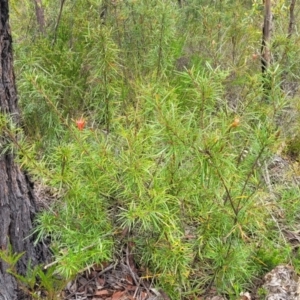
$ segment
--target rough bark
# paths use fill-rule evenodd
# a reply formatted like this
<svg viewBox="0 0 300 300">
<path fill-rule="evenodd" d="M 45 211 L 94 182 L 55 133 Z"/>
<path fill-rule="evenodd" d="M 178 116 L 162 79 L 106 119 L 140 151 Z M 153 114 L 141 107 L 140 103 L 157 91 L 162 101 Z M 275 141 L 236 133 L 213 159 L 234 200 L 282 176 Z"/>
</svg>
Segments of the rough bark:
<svg viewBox="0 0 300 300">
<path fill-rule="evenodd" d="M 34 0 L 35 8 L 36 17 L 40 32 L 43 33 L 45 32 L 45 23 L 44 10 L 42 5 L 42 1 L 40 0 Z"/>
<path fill-rule="evenodd" d="M 20 169 L 14 161 L 14 157 L 10 152 L 3 153 L 0 145 L 0 245 L 0 249 L 5 251 L 10 243 L 14 253 L 19 253 L 24 252 L 24 254 L 15 267 L 19 273 L 25 275 L 29 264 L 34 265 L 44 260 L 46 256 L 46 249 L 43 249 L 41 245 L 34 247 L 33 241 L 33 237 L 28 237 L 33 227 L 33 221 L 36 211 L 35 197 L 30 183 L 28 178 Z M 9 23 L 9 19 L 8 0 L 0 0 L 0 51 L 1 55 L 0 70 L 0 109 L 2 113 L 9 114 L 15 123 L 19 122 L 18 100 L 17 95 L 13 68 L 12 41 Z M 13 276 L 7 273 L 8 265 L 0 260 L 0 300 L 7 300 L 22 299 L 19 293 L 17 283 Z"/>
</svg>

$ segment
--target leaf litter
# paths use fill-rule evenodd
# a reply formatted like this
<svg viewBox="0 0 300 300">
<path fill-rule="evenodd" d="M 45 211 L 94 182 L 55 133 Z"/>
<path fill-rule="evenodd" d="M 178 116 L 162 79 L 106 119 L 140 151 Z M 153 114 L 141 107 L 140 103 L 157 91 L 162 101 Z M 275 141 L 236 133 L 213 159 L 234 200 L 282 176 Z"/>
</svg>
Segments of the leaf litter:
<svg viewBox="0 0 300 300">
<path fill-rule="evenodd" d="M 123 255 L 117 262 L 99 265 L 95 265 L 87 270 L 77 275 L 75 279 L 69 282 L 66 287 L 62 292 L 61 296 L 63 299 L 78 300 L 171 300 L 164 291 L 155 289 L 151 280 L 142 278 L 141 275 L 141 271 L 137 269 L 133 255 L 130 250 L 130 247 L 127 245 Z"/>
</svg>

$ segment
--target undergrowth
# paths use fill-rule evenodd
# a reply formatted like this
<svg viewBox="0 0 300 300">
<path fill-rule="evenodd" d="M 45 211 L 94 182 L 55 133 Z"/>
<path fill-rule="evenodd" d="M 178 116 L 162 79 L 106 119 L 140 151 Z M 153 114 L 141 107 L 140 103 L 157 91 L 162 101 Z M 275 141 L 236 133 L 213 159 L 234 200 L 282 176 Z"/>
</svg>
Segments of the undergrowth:
<svg viewBox="0 0 300 300">
<path fill-rule="evenodd" d="M 118 256 L 120 242 L 133 245 L 135 261 L 173 300 L 203 294 L 213 287 L 220 293 L 235 297 L 250 286 L 251 280 L 280 263 L 292 262 L 292 250 L 279 230 L 275 215 L 289 205 L 284 201 L 276 203 L 265 180 L 264 167 L 282 143 L 282 134 L 279 130 L 278 119 L 288 102 L 281 88 L 281 80 L 288 62 L 282 66 L 275 61 L 270 69 L 270 88 L 267 99 L 257 55 L 260 44 L 260 26 L 261 8 L 255 1 L 251 7 L 238 0 L 234 5 L 225 1 L 199 5 L 197 1 L 189 1 L 183 8 L 179 8 L 176 1 L 126 1 L 118 3 L 107 3 L 107 16 L 98 17 L 102 1 L 78 1 L 72 4 L 66 2 L 63 17 L 53 44 L 54 4 L 46 2 L 45 10 L 48 14 L 48 32 L 44 35 L 32 35 L 35 27 L 30 27 L 30 34 L 16 36 L 16 67 L 25 134 L 14 146 L 19 155 L 19 162 L 35 179 L 59 192 L 60 198 L 38 216 L 35 233 L 39 239 L 51 236 L 51 248 L 56 259 L 55 271 L 67 278 L 96 263 L 111 261 Z M 298 199 L 298 190 L 287 189 L 283 193 L 283 199 Z M 283 18 L 288 12 L 278 4 L 276 13 Z M 287 212 L 287 221 L 291 224 L 297 220 L 295 214 Z M 80 118 L 85 124 L 84 128 L 78 128 L 75 123 Z M 290 48 L 290 55 L 297 57 L 297 48 Z M 30 10 L 25 8 L 17 13 L 26 15 Z M 276 46 L 280 57 L 284 49 Z M 10 131 L 4 120 L 3 130 Z M 278 39 L 284 40 L 280 30 Z M 225 2 L 229 9 L 224 13 Z"/>
</svg>

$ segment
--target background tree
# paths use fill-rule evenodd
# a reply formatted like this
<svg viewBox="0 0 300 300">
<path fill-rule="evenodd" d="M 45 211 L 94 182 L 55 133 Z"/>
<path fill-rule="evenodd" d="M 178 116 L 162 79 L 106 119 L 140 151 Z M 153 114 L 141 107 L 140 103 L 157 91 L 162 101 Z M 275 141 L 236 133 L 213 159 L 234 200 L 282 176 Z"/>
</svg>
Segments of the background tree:
<svg viewBox="0 0 300 300">
<path fill-rule="evenodd" d="M 29 263 L 34 266 L 45 257 L 41 247 L 38 245 L 36 248 L 33 243 L 33 237 L 29 237 L 33 225 L 33 221 L 36 211 L 36 205 L 32 187 L 27 176 L 21 171 L 19 167 L 14 161 L 14 155 L 10 152 L 4 150 L 6 138 L 6 132 L 5 125 L 2 121 L 1 132 L 0 180 L 0 249 L 9 251 L 10 245 L 13 253 L 25 253 L 18 262 L 16 266 L 17 272 L 24 275 L 26 273 Z M 9 17 L 8 0 L 0 0 L 0 7 L 1 18 L 0 23 L 0 41 L 1 63 L 0 88 L 0 108 L 2 113 L 10 116 L 14 124 L 18 125 L 20 120 L 18 108 L 18 102 L 13 67 L 12 40 L 9 22 Z M 22 299 L 17 288 L 17 283 L 13 276 L 7 272 L 9 267 L 5 262 L 0 260 L 0 299 Z"/>
<path fill-rule="evenodd" d="M 271 6 L 271 2 L 270 0 L 266 0 L 264 3 L 265 8 L 264 15 L 263 33 L 262 42 L 261 54 L 262 58 L 262 73 L 264 74 L 268 69 L 270 65 L 271 59 L 270 45 L 272 26 L 272 19 Z"/>
<path fill-rule="evenodd" d="M 40 32 L 43 33 L 44 33 L 45 29 L 45 21 L 44 10 L 42 5 L 42 1 L 40 0 L 34 0 L 35 10 L 36 15 L 37 23 L 39 27 Z"/>
</svg>

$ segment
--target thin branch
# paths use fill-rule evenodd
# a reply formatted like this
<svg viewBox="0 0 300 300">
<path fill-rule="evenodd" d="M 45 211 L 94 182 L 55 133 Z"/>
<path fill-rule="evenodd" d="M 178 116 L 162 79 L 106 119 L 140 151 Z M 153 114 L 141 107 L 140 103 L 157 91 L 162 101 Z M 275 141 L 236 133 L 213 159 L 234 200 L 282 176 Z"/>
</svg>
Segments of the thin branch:
<svg viewBox="0 0 300 300">
<path fill-rule="evenodd" d="M 57 37 L 57 33 L 61 18 L 64 4 L 65 4 L 65 0 L 61 0 L 59 13 L 58 16 L 54 30 L 54 37 L 52 42 L 52 46 L 56 43 Z"/>
</svg>

